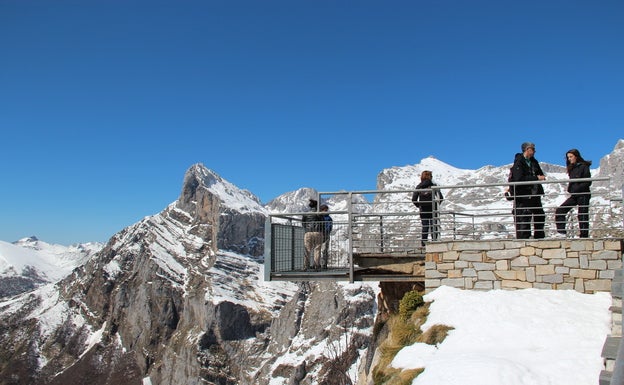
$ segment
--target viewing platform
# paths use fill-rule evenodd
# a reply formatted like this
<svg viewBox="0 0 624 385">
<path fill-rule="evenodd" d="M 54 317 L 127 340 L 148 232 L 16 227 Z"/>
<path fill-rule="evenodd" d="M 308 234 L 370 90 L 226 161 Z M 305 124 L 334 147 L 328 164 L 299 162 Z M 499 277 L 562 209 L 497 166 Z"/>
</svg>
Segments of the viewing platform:
<svg viewBox="0 0 624 385">
<path fill-rule="evenodd" d="M 326 267 L 319 269 L 305 268 L 304 230 L 301 217 L 309 212 L 275 213 L 269 215 L 265 227 L 265 280 L 305 281 L 325 280 L 344 281 L 380 281 L 387 282 L 402 281 L 420 283 L 424 288 L 427 277 L 427 264 L 438 258 L 442 250 L 447 251 L 446 258 L 467 247 L 477 247 L 489 253 L 484 258 L 491 258 L 494 250 L 516 247 L 515 219 L 512 210 L 515 202 L 504 199 L 504 191 L 510 185 L 543 183 L 546 194 L 541 198 L 545 216 L 544 229 L 546 238 L 521 240 L 538 242 L 555 241 L 560 242 L 555 225 L 555 210 L 569 195 L 566 191 L 568 180 L 553 181 L 502 183 L 470 185 L 434 186 L 444 197 L 434 214 L 436 241 L 429 239 L 423 247 L 421 237 L 422 227 L 419 211 L 410 200 L 414 190 L 391 190 L 323 192 L 312 198 L 330 203 L 333 226 L 326 249 Z M 624 238 L 621 188 L 614 188 L 609 178 L 588 178 L 575 181 L 592 181 L 592 195 L 589 211 L 589 237 L 583 240 L 618 241 Z M 574 207 L 566 216 L 564 241 L 579 240 L 578 207 Z M 476 277 L 467 277 L 469 281 L 478 282 Z M 555 244 L 548 243 L 546 249 Z M 565 249 L 562 243 L 557 247 Z"/>
</svg>

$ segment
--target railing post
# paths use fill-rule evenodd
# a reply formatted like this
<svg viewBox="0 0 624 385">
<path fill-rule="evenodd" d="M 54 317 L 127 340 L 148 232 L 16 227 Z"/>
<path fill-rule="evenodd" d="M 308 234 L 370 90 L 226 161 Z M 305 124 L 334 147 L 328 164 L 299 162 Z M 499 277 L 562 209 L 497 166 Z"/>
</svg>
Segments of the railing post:
<svg viewBox="0 0 624 385">
<path fill-rule="evenodd" d="M 383 254 L 384 250 L 384 233 L 383 220 L 383 216 L 379 216 L 379 220 L 380 236 L 380 250 Z"/>
<path fill-rule="evenodd" d="M 476 228 L 475 219 L 476 218 L 472 217 L 472 239 L 475 240 L 476 240 Z"/>
<path fill-rule="evenodd" d="M 296 230 L 294 226 L 293 225 L 290 229 L 291 235 L 290 234 L 291 244 L 291 248 L 292 252 L 290 253 L 291 257 L 290 264 L 291 262 L 290 271 L 294 271 L 296 267 L 295 249 L 296 251 Z M 304 259 L 305 257 L 305 252 L 304 254 Z"/>
<path fill-rule="evenodd" d="M 272 235 L 271 222 L 271 215 L 267 215 L 265 222 L 265 227 L 264 231 L 265 235 L 264 242 L 264 277 L 265 281 L 271 281 L 271 274 L 273 267 L 272 250 L 273 252 L 273 240 L 271 239 Z"/>
<path fill-rule="evenodd" d="M 353 214 L 352 199 L 353 193 L 349 191 L 348 196 L 347 208 L 348 212 L 348 248 L 349 270 L 349 282 L 354 284 L 354 270 L 353 249 L 353 233 L 352 229 L 353 223 Z"/>
<path fill-rule="evenodd" d="M 620 341 L 618 351 L 616 355 L 613 371 L 611 375 L 610 385 L 620 385 L 624 383 L 624 342 L 620 336 Z M 624 241 L 620 241 L 620 253 L 624 255 Z M 624 284 L 620 288 L 620 298 L 624 299 Z M 622 202 L 624 202 L 624 183 L 622 186 Z M 624 225 L 624 216 L 623 218 L 623 227 Z M 617 272 L 616 275 L 617 278 Z"/>
</svg>

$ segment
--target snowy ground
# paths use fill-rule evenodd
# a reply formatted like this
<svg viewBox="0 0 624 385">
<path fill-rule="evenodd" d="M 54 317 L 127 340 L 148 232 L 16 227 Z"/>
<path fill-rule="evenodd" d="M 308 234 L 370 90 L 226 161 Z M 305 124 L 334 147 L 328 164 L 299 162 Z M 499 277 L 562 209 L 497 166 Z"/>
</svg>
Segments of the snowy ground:
<svg viewBox="0 0 624 385">
<path fill-rule="evenodd" d="M 441 287 L 423 297 L 428 302 L 433 301 L 428 319 L 421 329 L 425 330 L 435 324 L 444 324 L 455 328 L 438 347 L 419 343 L 406 347 L 399 352 L 392 363 L 393 367 L 406 369 L 425 367 L 424 371 L 413 381 L 412 385 L 571 385 L 597 385 L 602 365 L 601 351 L 611 326 L 611 296 L 607 293 L 588 295 L 569 290 L 562 291 L 530 289 L 513 291 L 495 290 L 485 292 L 460 290 L 448 287 Z"/>
</svg>

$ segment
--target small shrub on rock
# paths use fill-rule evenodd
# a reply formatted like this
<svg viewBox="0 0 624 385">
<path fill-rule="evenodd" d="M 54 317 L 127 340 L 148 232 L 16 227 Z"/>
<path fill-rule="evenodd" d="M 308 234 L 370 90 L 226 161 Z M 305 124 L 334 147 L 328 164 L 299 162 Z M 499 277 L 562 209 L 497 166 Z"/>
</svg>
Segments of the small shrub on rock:
<svg viewBox="0 0 624 385">
<path fill-rule="evenodd" d="M 404 295 L 399 304 L 399 315 L 405 320 L 409 319 L 414 311 L 419 307 L 424 304 L 424 300 L 422 296 L 419 292 L 415 291 L 409 291 Z"/>
</svg>

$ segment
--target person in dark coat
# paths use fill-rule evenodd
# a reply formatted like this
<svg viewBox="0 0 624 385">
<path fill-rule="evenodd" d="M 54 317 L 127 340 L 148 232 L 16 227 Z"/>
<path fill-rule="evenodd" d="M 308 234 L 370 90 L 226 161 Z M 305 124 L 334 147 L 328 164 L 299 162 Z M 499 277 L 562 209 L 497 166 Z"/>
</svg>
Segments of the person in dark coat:
<svg viewBox="0 0 624 385">
<path fill-rule="evenodd" d="M 433 241 L 439 238 L 439 221 L 438 206 L 444 199 L 440 189 L 431 189 L 436 185 L 432 180 L 432 171 L 425 170 L 421 174 L 421 182 L 416 186 L 416 190 L 412 195 L 412 201 L 415 206 L 419 208 L 422 227 L 421 240 L 421 245 L 424 246 L 430 234 Z"/>
<path fill-rule="evenodd" d="M 533 239 L 545 238 L 544 228 L 545 220 L 545 214 L 540 197 L 545 194 L 542 184 L 536 184 L 512 185 L 514 206 L 513 211 L 516 230 L 516 237 L 519 239 L 527 239 L 531 237 L 531 222 L 533 222 Z M 511 172 L 511 182 L 541 181 L 545 180 L 545 176 L 538 162 L 534 156 L 535 152 L 535 145 L 530 142 L 526 142 L 521 145 L 522 153 L 516 153 Z"/>
<path fill-rule="evenodd" d="M 327 204 L 323 204 L 320 206 L 320 210 L 323 216 L 323 223 L 322 227 L 323 239 L 322 251 L 321 262 L 321 269 L 327 269 L 329 257 L 330 238 L 333 226 L 333 219 L 328 213 L 329 208 Z"/>
<path fill-rule="evenodd" d="M 591 195 L 590 190 L 591 181 L 577 182 L 570 181 L 567 191 L 571 194 L 555 211 L 555 220 L 558 234 L 566 235 L 566 215 L 573 207 L 578 206 L 578 219 L 581 238 L 588 238 L 589 234 L 589 203 Z M 584 160 L 580 153 L 577 149 L 571 149 L 566 154 L 566 160 L 567 172 L 571 180 L 585 178 L 591 178 L 590 166 L 593 162 Z"/>
<path fill-rule="evenodd" d="M 320 269 L 321 249 L 323 242 L 323 234 L 322 230 L 323 226 L 323 215 L 317 211 L 318 205 L 318 201 L 314 199 L 309 199 L 308 205 L 310 212 L 303 215 L 302 218 L 302 225 L 304 229 L 304 269 L 309 270 L 311 259 L 313 259 L 313 269 Z"/>
</svg>

